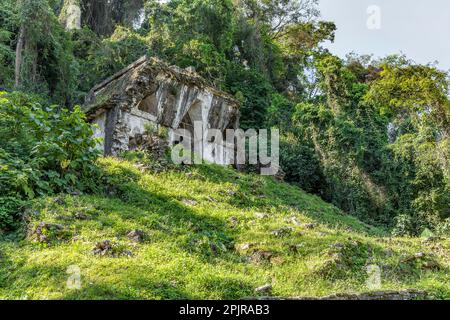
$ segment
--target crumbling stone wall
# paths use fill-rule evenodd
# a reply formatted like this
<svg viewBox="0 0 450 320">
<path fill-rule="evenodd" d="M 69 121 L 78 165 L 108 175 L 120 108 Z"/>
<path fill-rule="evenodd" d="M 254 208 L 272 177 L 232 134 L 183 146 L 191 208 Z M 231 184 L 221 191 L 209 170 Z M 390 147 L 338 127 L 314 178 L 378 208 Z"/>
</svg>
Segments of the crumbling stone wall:
<svg viewBox="0 0 450 320">
<path fill-rule="evenodd" d="M 169 66 L 158 60 L 144 57 L 92 89 L 86 101 L 84 109 L 90 120 L 100 126 L 95 136 L 104 138 L 104 143 L 100 146 L 106 155 L 115 155 L 130 149 L 130 142 L 135 136 L 143 134 L 148 124 L 165 127 L 169 130 L 169 137 L 171 144 L 175 138 L 173 131 L 180 128 L 191 130 L 195 121 L 202 123 L 204 144 L 200 150 L 194 150 L 203 153 L 203 157 L 214 162 L 226 161 L 220 159 L 223 155 L 215 153 L 218 147 L 214 142 L 208 143 L 207 138 L 210 129 L 217 129 L 223 132 L 230 128 L 238 128 L 239 122 L 239 103 L 231 96 L 207 85 L 205 81 L 194 72 L 173 66 Z"/>
</svg>

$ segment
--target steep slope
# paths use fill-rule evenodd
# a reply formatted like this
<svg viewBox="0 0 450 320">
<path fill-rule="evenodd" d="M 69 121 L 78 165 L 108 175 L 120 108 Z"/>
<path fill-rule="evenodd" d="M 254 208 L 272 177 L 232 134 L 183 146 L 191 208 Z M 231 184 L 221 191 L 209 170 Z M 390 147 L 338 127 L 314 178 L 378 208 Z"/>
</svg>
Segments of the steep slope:
<svg viewBox="0 0 450 320">
<path fill-rule="evenodd" d="M 156 173 L 136 163 L 111 159 L 101 159 L 101 165 L 109 182 L 106 195 L 64 195 L 37 200 L 28 215 L 28 237 L 23 241 L 0 240 L 0 298 L 75 299 L 235 299 L 258 295 L 269 295 L 282 297 L 321 296 L 337 293 L 370 291 L 367 285 L 368 274 L 367 266 L 379 266 L 381 273 L 381 287 L 371 289 L 395 290 L 411 288 L 428 291 L 435 298 L 450 299 L 449 262 L 450 248 L 448 239 L 404 239 L 387 237 L 384 231 L 362 223 L 316 197 L 309 195 L 294 187 L 265 177 L 238 173 L 230 169 L 214 166 L 198 166 Z M 270 283 L 272 289 L 256 293 L 254 289 Z"/>
</svg>

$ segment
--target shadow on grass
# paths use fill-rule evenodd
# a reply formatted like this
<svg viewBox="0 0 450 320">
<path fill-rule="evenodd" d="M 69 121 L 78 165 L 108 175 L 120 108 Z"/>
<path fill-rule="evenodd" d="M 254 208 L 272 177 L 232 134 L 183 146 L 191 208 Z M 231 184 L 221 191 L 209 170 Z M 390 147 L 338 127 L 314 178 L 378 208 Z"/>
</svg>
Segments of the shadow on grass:
<svg viewBox="0 0 450 320">
<path fill-rule="evenodd" d="M 88 299 L 103 300 L 145 300 L 149 299 L 156 300 L 190 300 L 199 298 L 196 292 L 188 292 L 175 283 L 171 283 L 163 280 L 159 282 L 151 281 L 145 279 L 131 281 L 125 278 L 123 282 L 124 285 L 118 288 L 108 284 L 91 284 L 83 286 L 81 290 L 74 290 L 65 294 L 61 299 L 66 300 L 84 300 Z M 204 283 L 200 284 L 209 292 L 214 292 L 217 299 L 238 299 L 243 297 L 252 293 L 252 287 L 235 279 L 225 278 L 213 278 Z"/>
<path fill-rule="evenodd" d="M 279 212 L 298 211 L 308 217 L 331 227 L 339 227 L 349 229 L 366 234 L 381 236 L 388 235 L 385 231 L 374 227 L 360 221 L 357 218 L 347 215 L 337 208 L 330 204 L 323 201 L 320 197 L 306 193 L 297 187 L 289 184 L 276 181 L 273 177 L 265 177 L 254 174 L 241 174 L 230 169 L 225 169 L 219 166 L 213 165 L 205 165 L 195 167 L 196 172 L 206 181 L 220 185 L 226 183 L 233 185 L 235 191 L 230 193 L 222 199 L 235 208 L 248 210 L 250 207 L 256 211 L 263 212 L 269 210 Z"/>
<path fill-rule="evenodd" d="M 188 299 L 191 297 L 183 290 L 178 289 L 169 283 L 163 282 L 155 283 L 157 282 L 139 281 L 127 282 L 125 287 L 118 288 L 108 284 L 90 284 L 86 286 L 83 286 L 81 290 L 73 290 L 66 294 L 60 299 L 65 300 L 85 300 L 89 299 L 100 300 L 143 300 L 147 299 L 160 300 L 183 300 Z"/>
</svg>

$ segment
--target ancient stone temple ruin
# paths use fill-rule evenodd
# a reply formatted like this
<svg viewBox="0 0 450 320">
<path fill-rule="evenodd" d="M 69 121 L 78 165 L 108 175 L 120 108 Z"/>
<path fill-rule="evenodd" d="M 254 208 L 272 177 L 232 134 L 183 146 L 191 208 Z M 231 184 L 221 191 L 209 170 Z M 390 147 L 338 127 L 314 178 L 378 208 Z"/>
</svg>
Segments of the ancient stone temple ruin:
<svg viewBox="0 0 450 320">
<path fill-rule="evenodd" d="M 84 110 L 90 121 L 98 125 L 95 135 L 103 140 L 101 147 L 105 155 L 117 155 L 122 152 L 130 150 L 136 147 L 136 137 L 144 134 L 149 126 L 154 126 L 167 128 L 169 144 L 177 144 L 180 137 L 173 132 L 180 128 L 190 131 L 194 137 L 194 125 L 202 124 L 202 137 L 195 138 L 201 140 L 200 145 L 195 152 L 200 154 L 205 160 L 217 163 L 230 163 L 225 158 L 223 150 L 227 148 L 224 142 L 209 139 L 208 130 L 217 129 L 224 133 L 227 129 L 237 129 L 239 124 L 239 104 L 233 97 L 206 84 L 205 80 L 189 69 L 182 69 L 173 66 L 169 66 L 154 58 L 143 57 L 136 62 L 114 75 L 92 89 L 87 98 L 84 106 Z"/>
</svg>

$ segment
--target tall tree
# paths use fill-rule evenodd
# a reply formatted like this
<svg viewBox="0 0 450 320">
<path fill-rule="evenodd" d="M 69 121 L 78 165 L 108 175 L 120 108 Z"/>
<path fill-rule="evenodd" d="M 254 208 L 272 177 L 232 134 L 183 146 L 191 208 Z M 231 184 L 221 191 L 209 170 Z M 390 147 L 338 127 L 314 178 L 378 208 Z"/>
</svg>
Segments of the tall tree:
<svg viewBox="0 0 450 320">
<path fill-rule="evenodd" d="M 239 0 L 240 5 L 244 10 L 245 14 L 250 18 L 260 23 L 262 23 L 268 26 L 270 35 L 275 39 L 279 38 L 286 34 L 288 27 L 296 24 L 310 22 L 318 18 L 320 13 L 318 9 L 318 0 Z"/>
<path fill-rule="evenodd" d="M 20 24 L 17 44 L 16 49 L 15 72 L 15 87 L 18 88 L 22 85 L 25 77 L 32 82 L 36 81 L 37 63 L 37 44 L 40 38 L 49 33 L 49 27 L 51 11 L 47 0 L 19 0 L 17 3 L 17 9 L 20 19 Z M 30 21 L 33 21 L 33 26 L 30 25 Z"/>
<path fill-rule="evenodd" d="M 82 16 L 82 23 L 90 27 L 96 33 L 103 36 L 107 36 L 112 34 L 118 24 L 122 24 L 126 26 L 133 26 L 133 24 L 142 12 L 141 10 L 144 8 L 144 0 L 111 0 L 107 1 L 89 0 L 81 0 Z"/>
<path fill-rule="evenodd" d="M 74 91 L 74 85 L 77 74 L 76 68 L 71 50 L 69 35 L 65 33 L 56 16 L 53 8 L 49 0 L 20 0 L 17 2 L 18 24 L 19 33 L 17 37 L 15 68 L 15 87 L 18 89 L 24 89 L 54 98 L 55 102 L 63 104 L 69 104 Z"/>
</svg>

